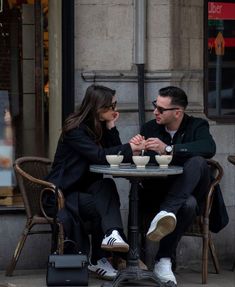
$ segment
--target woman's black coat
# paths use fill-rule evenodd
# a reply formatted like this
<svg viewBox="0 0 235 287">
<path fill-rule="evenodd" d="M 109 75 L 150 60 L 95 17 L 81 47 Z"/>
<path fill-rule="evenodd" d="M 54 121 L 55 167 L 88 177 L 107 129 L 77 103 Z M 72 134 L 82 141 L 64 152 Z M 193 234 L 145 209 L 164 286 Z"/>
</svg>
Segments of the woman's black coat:
<svg viewBox="0 0 235 287">
<path fill-rule="evenodd" d="M 47 180 L 53 183 L 59 188 L 61 189 L 65 197 L 65 208 L 60 210 L 57 214 L 57 219 L 62 223 L 66 237 L 76 242 L 82 252 L 89 253 L 89 242 L 83 222 L 80 217 L 79 212 L 79 192 L 85 192 L 90 185 L 104 176 L 92 173 L 89 170 L 90 164 L 107 164 L 106 157 L 107 154 L 116 154 L 121 151 L 124 156 L 124 162 L 131 162 L 132 151 L 129 143 L 121 144 L 118 130 L 115 127 L 109 130 L 104 127 L 103 130 L 103 135 L 99 144 L 96 143 L 93 137 L 88 131 L 87 127 L 83 123 L 80 127 L 73 129 L 68 132 L 62 137 L 60 137 L 54 159 L 51 171 L 47 177 Z M 44 198 L 44 207 L 48 214 L 49 215 L 53 216 L 55 204 L 55 198 L 50 196 Z M 71 253 L 70 248 L 67 253 Z"/>
</svg>

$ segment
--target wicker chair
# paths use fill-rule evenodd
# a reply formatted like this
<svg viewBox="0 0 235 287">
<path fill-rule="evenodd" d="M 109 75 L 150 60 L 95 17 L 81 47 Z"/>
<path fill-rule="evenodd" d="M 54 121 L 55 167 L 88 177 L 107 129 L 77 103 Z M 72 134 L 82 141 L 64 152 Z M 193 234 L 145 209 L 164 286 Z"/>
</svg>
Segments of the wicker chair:
<svg viewBox="0 0 235 287">
<path fill-rule="evenodd" d="M 210 185 L 209 191 L 206 200 L 204 210 L 202 216 L 198 216 L 195 220 L 193 224 L 185 234 L 187 236 L 192 236 L 201 237 L 203 242 L 202 255 L 202 284 L 206 284 L 208 277 L 208 249 L 210 250 L 214 266 L 217 274 L 220 272 L 219 264 L 215 250 L 214 244 L 212 240 L 211 233 L 209 229 L 209 217 L 213 200 L 213 195 L 215 186 L 220 183 L 221 179 L 223 175 L 223 169 L 217 161 L 213 160 L 207 160 L 209 166 L 210 166 L 214 179 Z"/>
<path fill-rule="evenodd" d="M 55 192 L 55 186 L 51 183 L 43 180 L 48 173 L 51 165 L 51 161 L 47 158 L 35 157 L 21 157 L 16 160 L 14 164 L 14 168 L 19 188 L 22 195 L 27 218 L 26 223 L 11 260 L 6 270 L 6 276 L 10 276 L 12 275 L 28 235 L 37 234 L 45 234 L 52 233 L 51 228 L 36 230 L 37 229 L 32 230 L 35 225 L 44 225 L 44 226 L 53 224 L 53 218 L 48 217 L 42 209 L 41 198 L 43 192 Z M 62 254 L 63 252 L 63 229 L 61 224 L 58 224 L 58 229 L 57 248 L 59 253 Z M 64 200 L 62 194 L 59 189 L 58 194 L 58 208 L 62 208 L 64 204 Z"/>
<path fill-rule="evenodd" d="M 211 183 L 209 189 L 204 208 L 203 215 L 197 217 L 191 227 L 184 234 L 184 236 L 192 236 L 201 237 L 203 241 L 202 256 L 202 283 L 205 284 L 207 283 L 208 271 L 208 249 L 210 249 L 216 273 L 219 273 L 219 263 L 216 254 L 214 245 L 211 236 L 209 229 L 209 217 L 212 203 L 213 199 L 213 194 L 215 186 L 219 183 L 223 175 L 223 169 L 217 161 L 213 160 L 207 160 L 209 166 L 210 166 L 214 179 Z M 147 227 L 153 218 L 154 214 L 149 214 L 141 219 L 141 252 L 142 258 L 145 258 L 146 252 L 146 239 L 145 241 Z M 173 269 L 177 268 L 176 267 L 176 262 L 173 262 Z"/>
<path fill-rule="evenodd" d="M 235 164 L 235 155 L 229 155 L 227 158 L 229 162 L 233 164 L 234 166 Z M 233 264 L 232 270 L 235 271 L 235 260 Z"/>
</svg>

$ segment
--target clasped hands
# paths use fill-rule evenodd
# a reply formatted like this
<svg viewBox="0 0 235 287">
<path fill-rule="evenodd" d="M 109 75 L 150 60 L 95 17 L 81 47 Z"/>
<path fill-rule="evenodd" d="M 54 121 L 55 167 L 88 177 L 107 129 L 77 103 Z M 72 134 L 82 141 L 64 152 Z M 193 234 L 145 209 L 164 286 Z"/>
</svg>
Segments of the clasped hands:
<svg viewBox="0 0 235 287">
<path fill-rule="evenodd" d="M 162 154 L 166 154 L 165 149 L 167 145 L 162 141 L 158 138 L 149 138 L 146 140 L 145 141 L 145 137 L 139 134 L 138 134 L 131 138 L 129 142 L 132 148 L 133 154 L 135 155 L 139 154 L 142 150 L 151 150 L 156 152 L 161 155 Z"/>
</svg>

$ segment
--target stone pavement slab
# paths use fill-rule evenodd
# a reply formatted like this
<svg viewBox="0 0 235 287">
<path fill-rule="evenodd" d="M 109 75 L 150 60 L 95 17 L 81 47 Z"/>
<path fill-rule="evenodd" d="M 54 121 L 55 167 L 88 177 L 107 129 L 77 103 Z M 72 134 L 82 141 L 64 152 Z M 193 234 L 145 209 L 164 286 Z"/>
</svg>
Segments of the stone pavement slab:
<svg viewBox="0 0 235 287">
<path fill-rule="evenodd" d="M 208 285 L 201 285 L 201 274 L 199 270 L 193 269 L 181 269 L 176 272 L 176 276 L 178 284 L 178 287 L 204 287 L 202 286 L 211 287 L 235 287 L 235 272 L 232 272 L 231 269 L 222 269 L 220 274 L 210 273 L 208 275 Z M 13 277 L 6 277 L 4 271 L 0 271 L 0 287 L 46 287 L 46 283 L 45 278 L 46 270 L 15 270 Z M 92 275 L 90 275 L 89 280 L 89 287 L 100 287 L 105 281 L 96 278 Z M 130 284 L 127 286 L 134 286 L 133 284 L 131 285 Z M 147 286 L 145 285 L 137 285 L 140 286 Z"/>
</svg>

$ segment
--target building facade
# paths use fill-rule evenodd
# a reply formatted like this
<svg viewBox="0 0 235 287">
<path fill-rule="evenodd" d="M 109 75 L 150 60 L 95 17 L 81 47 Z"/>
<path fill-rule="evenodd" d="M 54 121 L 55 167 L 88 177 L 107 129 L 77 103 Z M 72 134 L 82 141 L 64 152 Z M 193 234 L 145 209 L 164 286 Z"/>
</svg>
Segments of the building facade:
<svg viewBox="0 0 235 287">
<path fill-rule="evenodd" d="M 223 88 L 224 82 L 219 82 L 220 76 L 225 71 L 220 69 L 220 74 L 216 67 L 221 67 L 221 57 L 227 53 L 226 44 L 224 53 L 217 55 L 215 43 L 210 41 L 214 37 L 208 37 L 208 29 L 217 18 L 210 15 L 219 13 L 218 1 L 210 2 L 207 7 L 207 1 L 198 0 L 74 0 L 74 31 L 74 106 L 79 105 L 88 86 L 93 83 L 105 85 L 117 91 L 118 110 L 122 113 L 117 124 L 123 142 L 127 142 L 132 136 L 139 132 L 140 124 L 144 121 L 153 118 L 151 103 L 155 98 L 159 89 L 168 85 L 177 85 L 186 91 L 189 100 L 188 113 L 192 115 L 207 118 L 210 124 L 210 128 L 217 145 L 217 152 L 215 157 L 221 164 L 224 170 L 224 175 L 221 185 L 230 219 L 229 225 L 218 234 L 212 234 L 220 262 L 233 262 L 235 250 L 235 231 L 234 227 L 235 219 L 235 169 L 227 160 L 227 155 L 235 153 L 235 106 L 233 101 L 235 96 L 232 84 L 234 76 L 231 72 L 227 78 L 231 78 L 230 82 Z M 63 66 L 62 31 L 66 34 L 66 29 L 61 29 L 63 1 L 48 0 L 49 73 L 49 94 L 48 139 L 48 156 L 52 158 L 62 123 L 63 96 L 66 102 L 66 96 L 62 91 L 62 74 Z M 200 261 L 200 239 L 182 238 L 178 251 L 178 263 L 184 266 Z M 4 268 L 5 262 L 13 250 L 22 226 L 15 227 L 14 218 L 22 225 L 24 218 L 23 214 L 3 214 L 1 222 L 6 231 L 5 221 L 10 220 L 18 233 L 12 240 L 11 249 L 8 245 L 0 259 L 0 267 Z M 116 180 L 121 199 L 121 205 L 123 220 L 127 225 L 129 183 L 123 179 Z M 227 105 L 222 103 L 221 109 L 211 104 L 211 97 L 215 97 L 215 101 L 231 90 L 231 102 Z M 45 254 L 39 254 L 39 266 L 44 266 L 49 244 L 49 238 L 43 239 L 39 238 L 37 244 L 45 244 Z M 26 259 L 19 262 L 19 266 L 29 267 L 30 260 Z M 220 83 L 219 92 L 211 86 L 211 82 Z M 30 241 L 25 253 L 34 252 Z M 209 47 L 216 56 L 216 60 L 208 55 Z M 234 69 L 234 61 L 232 57 L 233 62 L 227 64 L 230 69 Z M 227 21 L 233 21 L 235 17 L 233 13 Z M 228 38 L 235 38 L 234 30 Z M 228 51 L 233 57 L 234 49 Z M 6 242 L 1 242 L 2 247 L 6 246 Z"/>
</svg>

